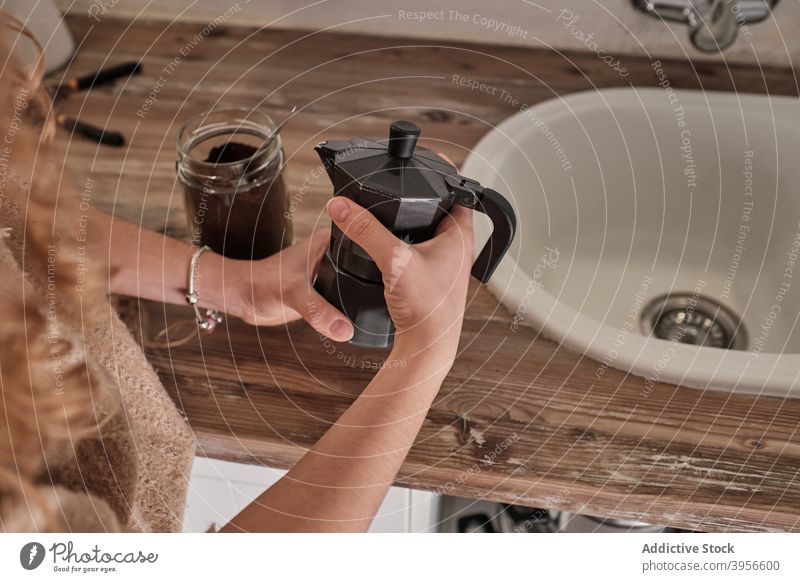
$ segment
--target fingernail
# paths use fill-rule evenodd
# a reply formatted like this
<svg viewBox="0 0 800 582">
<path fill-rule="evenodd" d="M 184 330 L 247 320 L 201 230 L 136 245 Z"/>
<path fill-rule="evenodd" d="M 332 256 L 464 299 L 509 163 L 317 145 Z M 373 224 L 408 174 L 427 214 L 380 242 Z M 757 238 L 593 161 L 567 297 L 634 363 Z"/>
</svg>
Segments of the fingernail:
<svg viewBox="0 0 800 582">
<path fill-rule="evenodd" d="M 339 319 L 334 321 L 331 325 L 329 329 L 332 336 L 343 339 L 346 337 L 349 339 L 349 324 L 347 321 Z"/>
<path fill-rule="evenodd" d="M 348 203 L 338 197 L 333 197 L 327 205 L 327 210 L 330 216 L 337 222 L 341 222 L 346 219 L 350 211 Z"/>
</svg>

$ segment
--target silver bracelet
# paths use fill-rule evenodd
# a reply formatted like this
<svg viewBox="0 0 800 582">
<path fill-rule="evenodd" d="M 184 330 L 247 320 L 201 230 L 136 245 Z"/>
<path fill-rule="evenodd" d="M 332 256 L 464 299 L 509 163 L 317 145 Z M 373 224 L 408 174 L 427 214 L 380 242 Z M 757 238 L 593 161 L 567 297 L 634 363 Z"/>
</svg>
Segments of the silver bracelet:
<svg viewBox="0 0 800 582">
<path fill-rule="evenodd" d="M 195 312 L 196 321 L 199 328 L 207 333 L 212 333 L 223 320 L 222 316 L 215 310 L 211 309 L 207 309 L 203 315 L 198 307 L 199 297 L 197 290 L 198 266 L 200 256 L 206 251 L 212 250 L 209 246 L 205 245 L 196 249 L 192 256 L 190 263 L 187 291 L 185 297 L 188 304 L 192 306 Z"/>
</svg>

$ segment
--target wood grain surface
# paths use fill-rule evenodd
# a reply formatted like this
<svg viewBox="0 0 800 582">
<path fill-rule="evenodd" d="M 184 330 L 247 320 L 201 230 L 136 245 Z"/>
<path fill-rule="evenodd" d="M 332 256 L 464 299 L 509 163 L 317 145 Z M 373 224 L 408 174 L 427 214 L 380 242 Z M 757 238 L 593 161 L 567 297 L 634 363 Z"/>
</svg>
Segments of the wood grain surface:
<svg viewBox="0 0 800 582">
<path fill-rule="evenodd" d="M 321 211 L 331 189 L 312 148 L 320 139 L 383 135 L 390 121 L 403 116 L 424 125 L 423 144 L 443 152 L 459 164 L 484 132 L 520 108 L 555 96 L 602 87 L 658 84 L 648 59 L 622 58 L 631 75 L 622 78 L 594 56 L 476 45 L 454 45 L 363 36 L 215 27 L 206 35 L 198 24 L 72 19 L 68 21 L 81 47 L 69 70 L 81 74 L 107 63 L 143 58 L 144 73 L 126 82 L 70 97 L 60 108 L 85 120 L 125 132 L 131 144 L 124 149 L 102 148 L 60 132 L 58 144 L 79 187 L 89 184 L 94 204 L 148 227 L 182 237 L 186 230 L 181 191 L 174 172 L 176 129 L 190 116 L 220 103 L 262 107 L 278 119 L 294 104 L 300 112 L 282 132 L 287 159 L 286 180 L 296 206 L 295 231 L 299 237 L 328 222 Z M 560 347 L 527 328 L 511 331 L 511 316 L 487 291 L 473 284 L 458 358 L 402 470 L 397 485 L 707 531 L 800 530 L 800 401 L 742 397 L 659 384 L 648 395 L 642 380 L 611 369 L 597 379 L 597 363 Z M 187 336 L 192 316 L 187 308 L 120 298 L 120 310 L 136 333 L 173 399 L 189 420 L 203 455 L 288 468 L 320 437 L 368 382 L 386 354 L 330 343 L 301 323 L 284 328 L 256 329 L 231 319 L 212 337 Z M 797 83 L 791 71 L 664 61 L 673 87 L 797 94 Z M 453 81 L 454 75 L 479 81 L 499 91 L 471 91 Z"/>
</svg>

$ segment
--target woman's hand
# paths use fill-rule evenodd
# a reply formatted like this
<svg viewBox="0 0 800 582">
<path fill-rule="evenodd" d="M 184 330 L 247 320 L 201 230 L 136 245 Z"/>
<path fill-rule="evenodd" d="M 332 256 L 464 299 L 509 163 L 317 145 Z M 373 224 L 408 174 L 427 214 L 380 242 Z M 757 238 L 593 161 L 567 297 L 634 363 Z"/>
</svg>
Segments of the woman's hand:
<svg viewBox="0 0 800 582">
<path fill-rule="evenodd" d="M 329 201 L 327 210 L 332 219 L 345 235 L 365 250 L 379 267 L 383 275 L 387 305 L 396 328 L 395 348 L 416 354 L 426 352 L 448 369 L 456 353 L 462 325 L 471 266 L 471 254 L 473 243 L 471 210 L 454 205 L 451 213 L 442 220 L 433 239 L 417 244 L 408 244 L 398 239 L 367 210 L 342 196 L 338 196 Z"/>
<path fill-rule="evenodd" d="M 366 531 L 411 447 L 451 365 L 457 349 L 467 293 L 472 243 L 470 210 L 458 207 L 442 221 L 435 239 L 410 246 L 389 233 L 372 214 L 343 197 L 335 197 L 328 205 L 328 213 L 348 237 L 365 249 L 382 270 L 388 307 L 396 325 L 396 338 L 391 357 L 343 415 L 292 469 L 224 527 L 224 531 Z"/>
<path fill-rule="evenodd" d="M 330 238 L 330 229 L 321 229 L 277 254 L 258 261 L 241 261 L 227 260 L 223 268 L 223 282 L 226 289 L 226 311 L 240 318 L 251 325 L 268 326 L 304 319 L 318 332 L 337 341 L 347 341 L 353 336 L 353 326 L 343 314 L 324 300 L 313 288 L 313 281 Z"/>
</svg>

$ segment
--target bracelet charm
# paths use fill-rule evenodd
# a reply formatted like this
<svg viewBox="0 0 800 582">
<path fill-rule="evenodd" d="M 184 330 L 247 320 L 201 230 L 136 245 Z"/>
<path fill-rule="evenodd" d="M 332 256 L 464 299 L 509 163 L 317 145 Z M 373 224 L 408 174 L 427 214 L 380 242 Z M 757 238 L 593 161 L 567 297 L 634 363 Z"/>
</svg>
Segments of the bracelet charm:
<svg viewBox="0 0 800 582">
<path fill-rule="evenodd" d="M 212 309 L 207 309 L 203 315 L 198 307 L 199 297 L 197 289 L 198 269 L 199 257 L 206 251 L 211 250 L 209 246 L 205 245 L 196 249 L 192 256 L 190 263 L 187 291 L 185 297 L 188 304 L 194 308 L 196 322 L 200 330 L 211 333 L 216 329 L 217 325 L 223 321 L 221 314 L 217 311 Z"/>
</svg>

